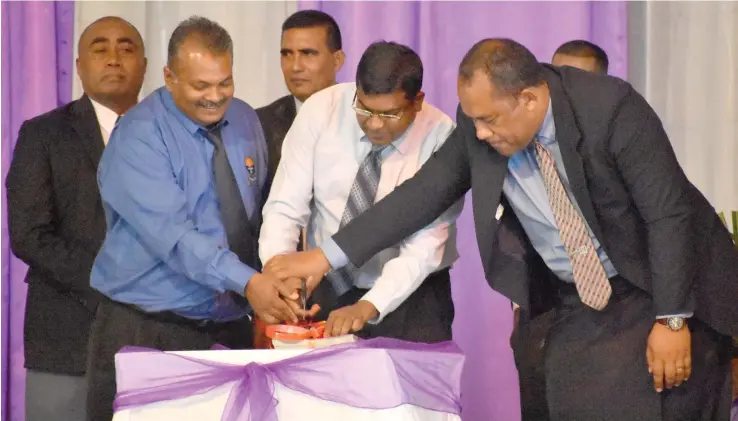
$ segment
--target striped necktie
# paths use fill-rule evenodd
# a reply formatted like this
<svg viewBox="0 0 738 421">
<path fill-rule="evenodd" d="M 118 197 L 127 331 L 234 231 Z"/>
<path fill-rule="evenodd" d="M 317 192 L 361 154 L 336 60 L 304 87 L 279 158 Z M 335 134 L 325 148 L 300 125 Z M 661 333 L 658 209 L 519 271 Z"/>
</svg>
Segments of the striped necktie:
<svg viewBox="0 0 738 421">
<path fill-rule="evenodd" d="M 343 227 L 356 217 L 368 209 L 374 204 L 381 173 L 381 165 L 382 159 L 381 154 L 386 145 L 381 146 L 373 145 L 371 151 L 361 164 L 358 170 L 348 198 L 347 203 L 341 218 L 339 229 Z M 337 296 L 340 296 L 347 292 L 353 285 L 354 277 L 354 273 L 357 269 L 354 265 L 350 264 L 334 271 L 329 272 L 326 276 L 330 282 Z"/>
<path fill-rule="evenodd" d="M 536 139 L 534 142 L 537 159 L 554 217 L 558 227 L 561 238 L 571 262 L 576 287 L 581 301 L 586 305 L 597 310 L 603 310 L 608 302 L 612 292 L 611 286 L 588 231 L 584 220 L 572 203 L 559 176 L 551 153 Z"/>
</svg>

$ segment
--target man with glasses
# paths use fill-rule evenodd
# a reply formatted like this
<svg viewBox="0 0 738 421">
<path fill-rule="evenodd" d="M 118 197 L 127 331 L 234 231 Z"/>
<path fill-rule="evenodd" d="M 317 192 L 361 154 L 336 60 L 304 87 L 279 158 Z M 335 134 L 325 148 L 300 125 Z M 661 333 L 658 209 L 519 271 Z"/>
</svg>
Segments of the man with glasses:
<svg viewBox="0 0 738 421">
<path fill-rule="evenodd" d="M 283 153 L 264 211 L 260 240 L 260 256 L 263 263 L 275 256 L 295 250 L 299 230 L 306 225 L 308 247 L 319 246 L 353 218 L 370 207 L 417 171 L 443 143 L 455 126 L 449 117 L 424 101 L 422 86 L 423 67 L 419 56 L 408 47 L 390 42 L 377 42 L 368 47 L 360 60 L 355 83 L 340 84 L 316 93 L 306 101 L 284 140 Z M 359 268 L 349 266 L 341 270 L 328 273 L 311 296 L 312 312 L 317 320 L 327 320 L 326 336 L 337 336 L 354 332 L 363 337 L 389 337 L 422 342 L 437 342 L 451 339 L 451 325 L 454 313 L 450 290 L 449 269 L 458 256 L 455 244 L 455 221 L 464 203 L 460 200 L 435 222 L 404 241 L 387 248 Z M 313 286 L 324 274 L 313 274 Z"/>
</svg>

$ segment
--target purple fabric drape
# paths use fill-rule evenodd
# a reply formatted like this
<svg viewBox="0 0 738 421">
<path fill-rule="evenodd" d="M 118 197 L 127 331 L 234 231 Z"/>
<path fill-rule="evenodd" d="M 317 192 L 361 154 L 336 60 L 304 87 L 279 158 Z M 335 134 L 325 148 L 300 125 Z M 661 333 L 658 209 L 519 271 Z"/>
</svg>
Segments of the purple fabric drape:
<svg viewBox="0 0 738 421">
<path fill-rule="evenodd" d="M 609 54 L 611 74 L 625 78 L 627 68 L 627 7 L 625 2 L 398 2 L 342 2 L 311 0 L 300 0 L 300 9 L 319 9 L 331 14 L 341 26 L 346 63 L 339 76 L 339 81 L 354 81 L 357 62 L 365 48 L 372 42 L 380 39 L 396 41 L 410 46 L 418 52 L 424 63 L 424 88 L 428 101 L 455 118 L 457 102 L 456 79 L 458 66 L 464 54 L 476 42 L 487 37 L 508 37 L 523 43 L 542 61 L 548 62 L 556 48 L 564 42 L 575 39 L 591 40 L 601 46 Z M 520 419 L 517 375 L 509 345 L 512 318 L 509 301 L 491 290 L 484 278 L 473 225 L 471 196 L 467 196 L 465 208 L 458 222 L 457 240 L 461 256 L 452 270 L 452 288 L 456 311 L 453 337 L 468 357 L 462 384 L 463 420 L 496 420 L 515 421 Z"/>
<path fill-rule="evenodd" d="M 405 404 L 409 404 L 436 411 L 460 414 L 460 380 L 464 357 L 459 348 L 452 342 L 433 344 L 419 344 L 383 338 L 379 338 L 320 349 L 291 358 L 266 364 L 250 363 L 246 365 L 226 364 L 142 348 L 124 348 L 121 353 L 148 352 L 145 359 L 117 366 L 118 393 L 115 403 L 116 411 L 163 401 L 180 399 L 207 392 L 217 387 L 234 382 L 221 419 L 225 421 L 278 421 L 274 393 L 275 383 L 320 399 L 362 408 L 389 409 Z M 372 367 L 386 367 L 390 363 L 393 369 L 372 371 Z"/>
<path fill-rule="evenodd" d="M 8 2 L 2 1 L 2 196 L 2 276 L 2 393 L 2 420 L 22 421 L 24 417 L 25 374 L 23 352 L 23 328 L 26 288 L 24 280 L 27 267 L 12 255 L 9 244 L 5 192 L 5 179 L 11 160 L 19 128 L 23 121 L 50 110 L 71 100 L 74 15 L 74 2 Z"/>
</svg>

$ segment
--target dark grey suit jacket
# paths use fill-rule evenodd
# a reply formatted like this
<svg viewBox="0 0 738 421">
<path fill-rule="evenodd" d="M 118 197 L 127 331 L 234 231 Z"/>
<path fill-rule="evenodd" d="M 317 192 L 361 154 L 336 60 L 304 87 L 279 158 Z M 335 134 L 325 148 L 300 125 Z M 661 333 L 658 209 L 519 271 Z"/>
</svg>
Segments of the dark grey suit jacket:
<svg viewBox="0 0 738 421">
<path fill-rule="evenodd" d="M 557 137 L 571 187 L 584 216 L 620 275 L 653 297 L 656 314 L 673 314 L 694 309 L 695 316 L 725 335 L 738 335 L 738 255 L 727 230 L 707 200 L 687 179 L 677 160 L 660 120 L 645 100 L 628 83 L 616 78 L 565 68 L 546 67 L 545 73 L 551 94 Z M 553 304 L 546 280 L 553 276 L 532 247 L 511 209 L 506 209 L 500 222 L 494 218 L 496 207 L 501 203 L 503 182 L 507 169 L 507 158 L 477 139 L 472 121 L 458 109 L 456 129 L 444 145 L 413 178 L 405 182 L 367 212 L 356 218 L 333 237 L 355 265 L 359 266 L 376 253 L 402 240 L 427 225 L 472 188 L 476 233 L 486 278 L 493 288 L 535 315 L 550 309 Z"/>
<path fill-rule="evenodd" d="M 277 167 L 281 158 L 281 152 L 283 141 L 293 122 L 297 114 L 295 100 L 293 96 L 287 95 L 275 101 L 269 105 L 256 110 L 264 132 L 268 150 L 268 182 L 264 191 L 268 194 L 270 186 L 276 172 Z"/>
<path fill-rule="evenodd" d="M 28 287 L 25 321 L 25 367 L 31 369 L 72 374 L 85 373 L 87 341 L 91 323 L 100 295 L 90 287 L 90 273 L 93 262 L 105 235 L 105 222 L 96 177 L 97 166 L 104 147 L 98 121 L 90 100 L 84 96 L 78 100 L 27 121 L 21 127 L 12 162 L 6 180 L 10 239 L 13 252 L 29 266 L 26 280 Z"/>
</svg>

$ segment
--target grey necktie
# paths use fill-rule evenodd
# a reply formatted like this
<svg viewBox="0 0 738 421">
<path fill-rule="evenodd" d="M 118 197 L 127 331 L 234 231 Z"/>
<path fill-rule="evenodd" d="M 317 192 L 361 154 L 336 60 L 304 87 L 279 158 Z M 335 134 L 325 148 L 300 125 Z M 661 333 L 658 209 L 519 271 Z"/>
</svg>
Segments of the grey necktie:
<svg viewBox="0 0 738 421">
<path fill-rule="evenodd" d="M 387 145 L 381 146 L 373 145 L 369 155 L 364 159 L 359 168 L 350 192 L 344 212 L 339 227 L 343 227 L 356 217 L 368 209 L 374 204 L 381 173 L 381 153 Z M 327 274 L 327 278 L 332 286 L 336 295 L 340 296 L 347 292 L 353 285 L 354 277 L 354 272 L 357 268 L 351 264 Z"/>
<path fill-rule="evenodd" d="M 220 211 L 230 250 L 236 254 L 242 262 L 253 267 L 256 260 L 256 251 L 250 233 L 249 220 L 234 173 L 228 159 L 221 135 L 221 127 L 220 125 L 206 132 L 206 135 L 214 146 L 214 152 L 212 160 L 215 184 L 220 206 Z"/>
</svg>

